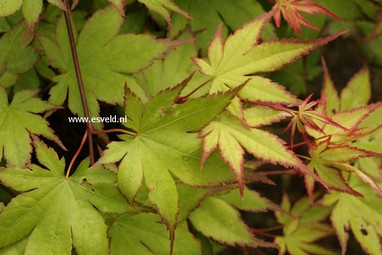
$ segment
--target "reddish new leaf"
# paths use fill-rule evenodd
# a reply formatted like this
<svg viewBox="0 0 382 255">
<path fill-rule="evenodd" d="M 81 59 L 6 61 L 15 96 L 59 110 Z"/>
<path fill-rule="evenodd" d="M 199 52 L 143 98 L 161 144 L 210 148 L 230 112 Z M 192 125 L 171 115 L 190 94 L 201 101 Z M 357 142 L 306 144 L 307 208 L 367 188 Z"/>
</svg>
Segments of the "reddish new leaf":
<svg viewBox="0 0 382 255">
<path fill-rule="evenodd" d="M 301 26 L 305 26 L 312 29 L 319 30 L 320 28 L 312 24 L 299 13 L 315 14 L 316 13 L 323 14 L 334 18 L 338 20 L 342 21 L 342 19 L 322 6 L 315 3 L 310 0 L 271 0 L 274 4 L 272 10 L 275 11 L 274 18 L 277 27 L 280 27 L 281 19 L 281 14 L 286 22 L 296 31 L 300 34 L 301 32 Z"/>
</svg>

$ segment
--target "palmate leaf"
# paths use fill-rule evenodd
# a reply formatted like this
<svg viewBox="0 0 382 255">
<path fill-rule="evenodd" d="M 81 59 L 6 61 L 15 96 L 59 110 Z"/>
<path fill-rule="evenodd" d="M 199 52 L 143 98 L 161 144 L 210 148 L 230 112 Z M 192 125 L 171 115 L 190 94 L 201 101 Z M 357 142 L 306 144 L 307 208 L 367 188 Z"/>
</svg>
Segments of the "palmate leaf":
<svg viewBox="0 0 382 255">
<path fill-rule="evenodd" d="M 43 5 L 43 0 L 2 0 L 0 4 L 0 17 L 8 16 L 12 14 L 21 8 L 25 20 L 29 28 L 30 29 L 34 29 L 33 28 L 39 17 L 42 11 Z M 66 9 L 65 5 L 62 0 L 48 0 L 48 2 L 58 7 L 63 10 L 67 10 Z M 73 2 L 78 2 L 77 0 Z"/>
<path fill-rule="evenodd" d="M 370 74 L 368 69 L 364 67 L 355 74 L 350 80 L 342 91 L 340 97 L 338 94 L 335 87 L 326 64 L 324 60 L 322 60 L 322 64 L 324 69 L 324 76 L 323 89 L 321 93 L 321 97 L 325 99 L 323 104 L 327 114 L 330 116 L 339 111 L 351 110 L 359 107 L 366 106 L 371 96 L 371 89 Z"/>
<path fill-rule="evenodd" d="M 201 151 L 201 140 L 196 137 L 196 132 L 210 121 L 226 107 L 237 91 L 195 99 L 176 106 L 174 102 L 187 82 L 187 79 L 184 83 L 162 92 L 150 99 L 144 106 L 138 98 L 127 89 L 126 93 L 125 114 L 129 117 L 129 121 L 123 124 L 128 128 L 132 129 L 136 132 L 135 136 L 124 135 L 120 137 L 123 141 L 110 143 L 98 163 L 106 164 L 120 161 L 118 176 L 119 187 L 129 201 L 133 202 L 143 180 L 149 191 L 149 198 L 158 210 L 168 227 L 173 228 L 177 221 L 178 207 L 178 194 L 172 175 L 184 183 L 195 186 L 202 186 L 217 185 L 223 182 L 232 182 L 232 176 L 216 156 L 207 163 L 205 169 L 201 172 L 199 167 Z"/>
<path fill-rule="evenodd" d="M 191 1 L 185 0 L 174 0 L 178 5 L 181 8 L 189 13 L 193 19 L 191 20 L 187 20 L 182 16 L 175 13 L 172 19 L 173 27 L 170 31 L 170 36 L 172 37 L 178 34 L 185 29 L 188 25 L 191 27 L 192 31 L 199 32 L 196 37 L 196 44 L 201 48 L 203 56 L 205 55 L 205 51 L 215 32 L 216 27 L 222 24 L 222 33 L 225 38 L 230 30 L 235 30 L 241 26 L 242 24 L 251 20 L 264 12 L 263 7 L 257 1 L 247 0 L 236 1 L 232 2 L 231 0 L 211 0 L 207 1 L 201 0 L 195 0 Z M 269 24 L 264 33 L 266 38 L 271 38 L 275 37 L 271 24 Z"/>
<path fill-rule="evenodd" d="M 319 255 L 335 255 L 336 253 L 326 248 L 314 243 L 316 241 L 322 238 L 333 234 L 333 230 L 326 224 L 322 223 L 327 217 L 330 212 L 330 209 L 322 206 L 312 206 L 308 198 L 304 197 L 296 202 L 292 208 L 288 197 L 284 194 L 281 206 L 283 210 L 276 211 L 276 217 L 279 223 L 283 224 L 283 236 L 276 237 L 274 242 L 280 247 L 279 255 L 285 254 L 308 255 L 314 254 Z"/>
<path fill-rule="evenodd" d="M 319 30 L 320 28 L 312 24 L 299 13 L 304 13 L 313 14 L 318 13 L 333 17 L 341 21 L 343 20 L 322 6 L 310 0 L 271 0 L 274 4 L 272 10 L 276 11 L 274 18 L 277 27 L 280 27 L 281 15 L 292 28 L 300 34 L 301 34 L 301 26 L 305 26 L 314 29 Z"/>
<path fill-rule="evenodd" d="M 13 199 L 5 208 L 0 215 L 0 247 L 4 247 L 18 241 L 27 236 L 28 238 L 24 254 L 71 254 L 72 245 L 75 247 L 77 254 L 108 254 L 108 248 L 107 227 L 99 211 L 121 213 L 132 210 L 114 185 L 116 178 L 115 174 L 102 167 L 89 168 L 89 160 L 84 160 L 78 167 L 76 172 L 69 178 L 65 178 L 65 159 L 59 159 L 55 151 L 39 141 L 34 141 L 34 145 L 37 159 L 45 168 L 35 165 L 29 165 L 27 169 L 12 168 L 2 169 L 0 173 L 0 181 L 5 185 L 20 192 L 25 192 Z"/>
<path fill-rule="evenodd" d="M 126 5 L 127 4 L 132 2 L 134 0 L 108 0 L 108 2 L 110 2 L 119 12 L 122 17 L 125 17 L 125 13 L 124 8 Z"/>
<path fill-rule="evenodd" d="M 177 188 L 179 196 L 179 213 L 177 218 L 178 222 L 182 222 L 187 219 L 190 214 L 199 207 L 203 200 L 211 196 L 218 198 L 224 201 L 230 205 L 238 209 L 243 211 L 256 212 L 262 212 L 275 208 L 275 205 L 255 191 L 249 189 L 245 187 L 245 191 L 243 196 L 241 196 L 239 191 L 233 184 L 231 187 L 223 186 L 204 188 L 191 187 L 191 186 L 180 183 L 177 183 Z"/>
<path fill-rule="evenodd" d="M 238 96 L 228 108 L 229 112 L 243 123 L 239 124 L 234 118 L 222 118 L 209 124 L 200 134 L 203 138 L 203 155 L 202 162 L 219 146 L 222 156 L 235 174 L 236 179 L 242 192 L 244 187 L 243 166 L 245 150 L 257 157 L 267 162 L 280 164 L 287 167 L 294 167 L 318 180 L 317 176 L 308 171 L 302 163 L 289 151 L 283 146 L 283 142 L 269 133 L 256 129 L 252 129 L 244 126 L 254 127 L 268 124 L 272 121 L 277 121 L 283 117 L 279 115 L 265 119 L 260 118 L 256 119 L 246 120 L 249 110 L 244 111 L 240 99 L 254 103 L 259 102 L 293 105 L 298 105 L 298 99 L 288 92 L 282 86 L 262 77 L 253 75 L 254 73 L 274 71 L 308 53 L 318 47 L 338 37 L 341 33 L 314 41 L 300 42 L 293 40 L 282 41 L 278 40 L 257 44 L 264 26 L 273 14 L 272 12 L 263 15 L 242 26 L 223 43 L 221 27 L 219 27 L 208 49 L 208 61 L 196 57 L 194 60 L 200 71 L 210 78 L 210 93 L 227 90 L 241 86 Z M 264 115 L 268 115 L 268 110 Z M 268 148 L 271 143 L 271 149 Z"/>
<path fill-rule="evenodd" d="M 309 153 L 311 157 L 311 161 L 309 162 L 308 167 L 312 172 L 314 172 L 327 184 L 328 188 L 348 193 L 357 196 L 362 196 L 350 187 L 343 177 L 343 172 L 353 172 L 362 180 L 376 190 L 375 191 L 382 195 L 382 191 L 374 181 L 365 173 L 361 170 L 349 164 L 354 161 L 361 158 L 377 156 L 378 154 L 365 150 L 350 146 L 344 145 L 330 147 L 330 139 L 326 139 L 326 140 L 313 144 L 309 150 Z M 310 185 L 307 186 L 309 194 L 312 194 L 314 187 L 310 180 L 306 180 Z"/>
<path fill-rule="evenodd" d="M 4 157 L 7 161 L 7 165 L 11 165 L 21 167 L 30 160 L 30 154 L 32 150 L 30 134 L 40 135 L 56 142 L 61 146 L 61 142 L 49 127 L 49 123 L 42 117 L 37 114 L 54 109 L 55 106 L 38 98 L 35 97 L 38 91 L 25 90 L 17 93 L 13 97 L 12 102 L 8 103 L 8 99 L 6 91 L 0 86 L 0 160 Z"/>
<path fill-rule="evenodd" d="M 188 13 L 177 6 L 173 1 L 169 0 L 137 0 L 140 2 L 146 5 L 148 9 L 157 13 L 161 15 L 166 21 L 169 25 L 169 26 L 173 26 L 171 24 L 171 17 L 169 11 L 169 10 L 178 13 L 184 17 L 190 19 L 191 19 L 191 17 Z"/>
<path fill-rule="evenodd" d="M 34 52 L 31 46 L 29 46 L 32 38 L 23 38 L 26 32 L 26 28 L 25 23 L 20 23 L 1 36 L 0 41 L 0 51 L 2 52 L 0 55 L 0 87 L 9 87 L 15 84 L 19 75 L 24 73 L 31 69 L 38 58 L 37 52 Z"/>
<path fill-rule="evenodd" d="M 371 90 L 370 75 L 368 70 L 365 66 L 350 80 L 339 96 L 332 81 L 325 62 L 323 59 L 324 75 L 324 81 L 322 95 L 322 105 L 317 109 L 323 111 L 337 123 L 348 129 L 345 131 L 334 125 L 322 125 L 322 132 L 308 128 L 307 130 L 311 135 L 317 139 L 315 144 L 310 148 L 311 161 L 308 166 L 311 171 L 315 171 L 328 185 L 331 188 L 354 195 L 362 196 L 350 187 L 343 177 L 343 172 L 350 172 L 354 174 L 380 194 L 382 194 L 382 191 L 373 179 L 376 175 L 370 175 L 371 171 L 364 167 L 360 168 L 358 164 L 351 165 L 352 162 L 362 158 L 380 156 L 381 154 L 379 141 L 373 142 L 378 136 L 378 127 L 382 124 L 379 117 L 382 106 L 380 103 L 372 105 L 367 105 L 371 95 Z M 313 191 L 313 181 L 307 180 L 307 187 L 310 193 Z"/>
<path fill-rule="evenodd" d="M 380 225 L 382 221 L 382 214 L 380 209 L 381 199 L 376 193 L 363 183 L 352 173 L 348 179 L 352 188 L 363 195 L 363 197 L 355 197 L 345 193 L 333 192 L 324 196 L 323 203 L 326 205 L 335 205 L 331 215 L 331 221 L 337 233 L 341 246 L 343 255 L 346 254 L 346 250 L 348 239 L 350 229 L 351 229 L 355 237 L 367 254 L 376 255 L 380 254 L 382 247 L 381 242 L 382 234 L 382 230 Z"/>
<path fill-rule="evenodd" d="M 295 40 L 275 40 L 258 44 L 259 39 L 264 26 L 270 19 L 272 13 L 268 13 L 259 17 L 244 25 L 232 35 L 223 43 L 221 29 L 218 29 L 208 49 L 208 61 L 198 58 L 194 59 L 195 63 L 199 66 L 200 71 L 211 78 L 211 86 L 210 91 L 214 92 L 236 87 L 249 80 L 239 93 L 240 98 L 253 102 L 260 101 L 274 103 L 293 104 L 297 104 L 297 99 L 289 93 L 281 86 L 272 82 L 267 79 L 253 74 L 261 72 L 271 72 L 280 69 L 285 65 L 294 61 L 300 57 L 340 36 L 343 32 L 320 39 L 312 41 L 302 42 Z"/>
<path fill-rule="evenodd" d="M 224 201 L 234 207 L 238 209 L 243 211 L 256 212 L 263 212 L 275 208 L 275 205 L 270 201 L 263 197 L 257 192 L 246 187 L 245 186 L 245 191 L 242 197 L 238 189 L 233 189 L 227 192 L 220 192 L 214 196 Z"/>
<path fill-rule="evenodd" d="M 366 117 L 376 109 L 376 105 L 367 105 L 369 106 L 355 108 L 350 110 L 342 111 L 337 112 L 329 118 L 335 123 L 340 123 L 340 125 L 335 125 L 319 122 L 315 123 L 318 125 L 319 129 L 316 130 L 306 125 L 306 131 L 308 134 L 316 139 L 324 139 L 331 136 L 331 144 L 338 144 L 342 145 L 349 144 L 359 138 L 364 137 L 369 135 L 371 130 L 369 129 L 360 129 L 359 126 Z"/>
<path fill-rule="evenodd" d="M 96 12 L 85 24 L 78 37 L 76 45 L 89 109 L 91 116 L 98 116 L 99 108 L 98 100 L 113 104 L 118 103 L 123 104 L 124 84 L 128 82 L 131 90 L 142 98 L 145 98 L 144 92 L 137 84 L 131 74 L 136 72 L 150 64 L 153 59 L 161 55 L 168 45 L 163 41 L 156 41 L 153 37 L 146 35 L 118 34 L 118 31 L 123 21 L 123 19 L 117 11 L 111 7 Z M 58 83 L 50 90 L 50 102 L 61 105 L 67 97 L 70 110 L 75 113 L 83 116 L 83 111 L 74 68 L 70 52 L 70 47 L 63 17 L 60 17 L 57 23 L 56 36 L 55 40 L 51 40 L 48 36 L 44 36 L 40 37 L 40 41 L 51 65 L 59 70 L 61 74 L 54 77 L 54 81 Z"/>
<path fill-rule="evenodd" d="M 161 91 L 181 82 L 191 73 L 196 70 L 195 66 L 192 61 L 191 58 L 197 55 L 197 50 L 196 46 L 192 43 L 188 43 L 175 48 L 168 53 L 166 55 L 163 60 L 155 60 L 152 66 L 149 67 L 134 75 L 137 81 L 142 87 L 145 91 L 148 96 L 153 96 Z M 194 80 L 197 73 L 193 76 L 193 80 Z M 189 85 L 184 89 L 186 90 L 190 85 Z M 184 39 L 182 37 L 178 39 Z M 159 80 L 158 77 L 162 77 Z"/>
<path fill-rule="evenodd" d="M 166 229 L 166 225 L 163 224 L 157 214 L 149 213 L 140 213 L 138 214 L 126 214 L 119 217 L 113 221 L 110 227 L 109 234 L 111 239 L 110 254 L 115 255 L 135 254 L 144 255 L 166 255 L 170 254 L 170 241 Z M 200 244 L 188 230 L 187 223 L 183 223 L 178 226 L 175 232 L 176 237 L 174 243 L 172 254 L 176 255 L 189 254 L 202 255 Z"/>
<path fill-rule="evenodd" d="M 204 235 L 217 241 L 223 244 L 227 244 L 233 246 L 244 246 L 255 247 L 259 246 L 272 247 L 272 245 L 254 237 L 247 227 L 242 221 L 238 211 L 229 204 L 220 198 L 216 197 L 207 197 L 200 205 L 197 209 L 190 214 L 189 218 L 194 227 Z"/>
<path fill-rule="evenodd" d="M 219 147 L 222 157 L 234 173 L 240 188 L 241 193 L 243 193 L 244 185 L 244 156 L 245 150 L 261 160 L 275 164 L 279 164 L 289 168 L 292 167 L 306 172 L 303 165 L 295 155 L 284 147 L 284 142 L 276 136 L 268 132 L 254 128 L 246 128 L 239 122 L 224 112 L 218 120 L 212 122 L 202 129 L 198 136 L 203 137 L 203 155 L 201 165 L 203 165 L 205 161 L 213 151 Z"/>
<path fill-rule="evenodd" d="M 25 248 L 27 240 L 26 238 L 24 239 L 22 239 L 22 240 L 15 243 L 7 246 L 4 248 L 0 249 L 0 253 L 4 255 L 24 255 L 25 253 Z"/>
</svg>

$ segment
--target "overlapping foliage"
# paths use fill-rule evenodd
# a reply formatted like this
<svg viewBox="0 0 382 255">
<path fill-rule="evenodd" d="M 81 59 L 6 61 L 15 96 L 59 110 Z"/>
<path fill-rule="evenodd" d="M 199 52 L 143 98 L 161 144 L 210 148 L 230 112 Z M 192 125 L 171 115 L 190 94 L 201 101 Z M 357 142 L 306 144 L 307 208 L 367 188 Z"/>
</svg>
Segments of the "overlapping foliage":
<svg viewBox="0 0 382 255">
<path fill-rule="evenodd" d="M 382 103 L 372 96 L 378 85 L 371 82 L 375 66 L 382 58 L 362 67 L 339 93 L 325 61 L 320 62 L 318 49 L 353 33 L 344 31 L 351 18 L 338 12 L 334 3 L 293 0 L 260 1 L 118 0 L 68 1 L 7 0 L 0 2 L 0 184 L 0 254 L 202 254 L 216 254 L 229 247 L 240 247 L 245 253 L 288 254 L 352 254 L 347 244 L 354 238 L 365 253 L 378 255 L 382 251 L 381 240 L 382 209 L 381 126 Z M 321 96 L 313 93 L 301 100 L 284 86 L 290 83 L 284 73 L 306 67 L 306 76 L 299 77 L 299 81 L 312 81 L 323 68 Z M 368 33 L 367 43 L 371 45 L 380 39 L 380 20 L 371 6 L 382 9 L 380 1 L 369 1 L 363 6 L 354 0 L 348 4 L 368 16 L 368 22 L 375 20 L 375 26 L 361 22 L 358 26 Z M 90 121 L 111 113 L 125 121 L 110 124 Z M 308 31 L 301 26 L 321 30 L 325 18 L 328 25 L 325 35 Z M 70 123 L 68 117 L 83 117 L 83 123 Z M 337 240 L 339 245 L 331 248 L 324 240 Z M 289 24 L 299 39 L 284 39 L 291 35 Z M 318 21 L 303 13 L 320 13 Z M 296 184 L 294 193 L 288 188 L 288 180 Z M 73 130 L 82 125 L 86 129 L 83 134 Z M 272 16 L 281 31 L 272 26 Z M 90 149 L 83 147 L 87 140 Z M 370 49 L 365 55 L 378 50 Z"/>
</svg>

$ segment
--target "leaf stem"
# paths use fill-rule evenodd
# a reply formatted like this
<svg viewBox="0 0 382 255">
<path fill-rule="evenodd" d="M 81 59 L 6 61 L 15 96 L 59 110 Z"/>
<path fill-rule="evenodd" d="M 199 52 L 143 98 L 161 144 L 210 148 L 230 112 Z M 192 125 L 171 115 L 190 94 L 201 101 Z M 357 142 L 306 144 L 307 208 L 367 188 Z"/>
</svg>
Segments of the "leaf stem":
<svg viewBox="0 0 382 255">
<path fill-rule="evenodd" d="M 197 87 L 189 93 L 187 95 L 180 97 L 176 99 L 176 103 L 180 104 L 185 102 L 187 98 L 194 94 L 197 91 L 210 82 L 213 79 L 210 79 L 208 80 Z"/>
<path fill-rule="evenodd" d="M 297 170 L 292 169 L 290 170 L 285 170 L 275 171 L 271 171 L 255 172 L 258 174 L 267 176 L 270 175 L 278 175 L 289 174 L 293 175 L 299 173 Z"/>
<path fill-rule="evenodd" d="M 137 133 L 132 132 L 127 130 L 116 128 L 112 129 L 104 130 L 93 130 L 92 133 L 95 134 L 99 134 L 114 133 L 119 132 L 133 136 L 137 136 Z"/>
<path fill-rule="evenodd" d="M 275 228 L 271 228 L 267 229 L 266 228 L 262 229 L 251 228 L 250 231 L 255 234 L 267 237 L 269 237 L 273 238 L 277 236 L 278 235 L 271 234 L 266 232 L 268 231 L 277 230 L 283 228 L 283 226 L 276 226 Z"/>
<path fill-rule="evenodd" d="M 68 179 L 72 168 L 74 164 L 74 163 L 77 158 L 83 147 L 87 137 L 88 137 L 88 130 L 86 130 L 81 142 L 81 143 L 75 154 L 72 159 L 68 167 L 67 172 L 65 178 Z"/>
<path fill-rule="evenodd" d="M 77 52 L 76 48 L 76 44 L 74 39 L 73 30 L 71 22 L 70 13 L 71 8 L 69 4 L 69 0 L 64 0 L 67 11 L 64 11 L 65 16 L 65 20 L 69 38 L 72 56 L 76 75 L 78 86 L 80 93 L 82 105 L 84 112 L 85 117 L 90 118 L 87 102 L 86 94 L 83 83 Z M 88 136 L 89 152 L 90 162 L 92 166 L 94 163 L 94 157 L 93 136 L 92 138 L 93 128 L 92 123 L 88 122 L 87 127 L 88 132 L 86 132 Z"/>
</svg>

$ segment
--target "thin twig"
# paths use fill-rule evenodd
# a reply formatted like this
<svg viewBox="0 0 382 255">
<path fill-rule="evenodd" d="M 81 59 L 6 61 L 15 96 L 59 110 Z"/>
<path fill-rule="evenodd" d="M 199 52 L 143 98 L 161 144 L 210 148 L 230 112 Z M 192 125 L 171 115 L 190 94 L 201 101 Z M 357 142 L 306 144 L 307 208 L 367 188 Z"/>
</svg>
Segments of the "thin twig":
<svg viewBox="0 0 382 255">
<path fill-rule="evenodd" d="M 75 154 L 72 159 L 68 167 L 66 175 L 66 177 L 64 178 L 68 179 L 72 168 L 74 163 L 77 158 L 83 147 L 85 142 L 86 142 L 86 139 L 88 135 L 88 131 L 86 130 L 81 142 L 81 143 Z"/>
<path fill-rule="evenodd" d="M 256 174 L 265 175 L 265 176 L 272 175 L 280 175 L 289 174 L 293 175 L 299 173 L 297 170 L 292 169 L 290 170 L 286 170 L 274 171 L 270 171 L 256 172 Z"/>
<path fill-rule="evenodd" d="M 74 41 L 73 29 L 71 24 L 70 11 L 71 8 L 68 0 L 64 0 L 65 5 L 68 11 L 64 11 L 65 16 L 65 20 L 69 38 L 72 56 L 76 75 L 78 86 L 80 93 L 82 105 L 84 112 L 86 118 L 90 119 L 90 117 L 87 102 L 86 95 L 83 83 L 80 67 L 77 53 L 75 39 Z M 87 130 L 89 149 L 90 162 L 92 166 L 94 163 L 94 153 L 92 133 L 93 129 L 91 122 L 87 122 Z"/>
<path fill-rule="evenodd" d="M 104 130 L 93 130 L 92 133 L 95 134 L 99 134 L 114 133 L 118 133 L 118 132 L 130 135 L 131 136 L 137 136 L 137 133 L 132 132 L 127 130 L 116 128 L 112 129 Z"/>
</svg>

